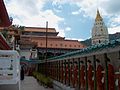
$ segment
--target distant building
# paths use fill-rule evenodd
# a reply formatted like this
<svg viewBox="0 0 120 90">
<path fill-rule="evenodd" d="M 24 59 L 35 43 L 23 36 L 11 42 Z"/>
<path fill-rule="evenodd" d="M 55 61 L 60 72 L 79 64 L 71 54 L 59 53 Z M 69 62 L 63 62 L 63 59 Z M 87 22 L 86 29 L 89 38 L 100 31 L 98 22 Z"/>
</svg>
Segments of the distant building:
<svg viewBox="0 0 120 90">
<path fill-rule="evenodd" d="M 103 19 L 100 14 L 98 9 L 97 12 L 97 13 L 94 25 L 92 29 L 92 45 L 98 44 L 105 43 L 109 42 L 109 37 L 108 30 L 105 24 L 104 23 Z"/>
<path fill-rule="evenodd" d="M 21 51 L 24 51 L 22 52 L 23 54 L 25 50 L 26 52 L 31 50 L 31 52 L 33 48 L 35 52 L 35 48 L 37 48 L 37 52 L 38 52 L 39 59 L 43 59 L 45 58 L 46 50 L 46 28 L 32 27 L 25 27 L 20 37 L 20 47 Z M 48 28 L 47 33 L 47 58 L 54 57 L 52 56 L 57 56 L 65 53 L 73 51 L 84 48 L 85 46 L 82 44 L 77 40 L 67 40 L 63 37 L 57 36 L 59 32 L 56 32 L 55 28 Z M 30 54 L 26 57 L 31 57 L 33 56 L 30 56 L 34 54 Z M 25 55 L 24 53 L 23 55 Z M 26 54 L 27 56 L 27 53 Z"/>
</svg>

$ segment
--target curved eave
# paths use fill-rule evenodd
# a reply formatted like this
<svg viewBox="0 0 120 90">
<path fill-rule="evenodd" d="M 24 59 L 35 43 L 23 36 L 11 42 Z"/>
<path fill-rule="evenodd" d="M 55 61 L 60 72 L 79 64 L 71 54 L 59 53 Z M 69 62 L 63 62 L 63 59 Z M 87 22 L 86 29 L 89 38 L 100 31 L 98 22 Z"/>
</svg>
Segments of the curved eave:
<svg viewBox="0 0 120 90">
<path fill-rule="evenodd" d="M 5 40 L 1 34 L 0 35 L 0 49 L 3 50 L 10 50 L 11 48 L 10 47 Z"/>
<path fill-rule="evenodd" d="M 11 25 L 12 23 L 9 18 L 5 5 L 3 0 L 0 0 L 0 27 L 7 27 Z"/>
<path fill-rule="evenodd" d="M 119 51 L 120 49 L 119 47 L 120 43 L 120 39 L 116 39 L 118 40 L 114 40 L 109 43 L 103 44 L 95 45 L 85 48 L 81 50 L 79 50 L 72 52 L 68 53 L 58 56 L 51 58 L 48 59 L 48 63 L 49 61 L 60 60 L 67 58 L 81 56 L 86 56 L 93 55 L 97 54 L 95 55 L 105 53 L 109 52 L 108 51 L 108 49 L 112 51 L 110 52 Z M 116 46 L 116 50 L 115 48 Z"/>
</svg>

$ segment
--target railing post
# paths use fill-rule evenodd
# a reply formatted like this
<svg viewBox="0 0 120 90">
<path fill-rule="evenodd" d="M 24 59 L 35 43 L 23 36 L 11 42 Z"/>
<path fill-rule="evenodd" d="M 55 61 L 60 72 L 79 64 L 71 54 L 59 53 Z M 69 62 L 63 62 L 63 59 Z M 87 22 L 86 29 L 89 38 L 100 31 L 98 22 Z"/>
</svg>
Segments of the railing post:
<svg viewBox="0 0 120 90">
<path fill-rule="evenodd" d="M 72 63 L 73 61 L 72 65 L 73 63 L 72 68 L 72 85 L 74 89 L 75 87 L 75 83 L 73 79 L 74 79 L 74 70 L 73 72 L 74 68 L 74 60 L 75 62 L 74 57 Z"/>
<path fill-rule="evenodd" d="M 58 61 L 56 61 L 56 79 L 58 82 L 58 74 L 59 76 L 58 67 Z"/>
<path fill-rule="evenodd" d="M 70 60 L 68 60 L 68 84 L 70 87 Z"/>
<path fill-rule="evenodd" d="M 60 71 L 61 69 L 60 64 L 60 60 L 58 63 L 58 80 L 60 83 L 60 76 L 62 72 Z"/>
<path fill-rule="evenodd" d="M 65 76 L 64 82 L 66 85 L 66 61 L 65 59 L 64 64 Z"/>
<path fill-rule="evenodd" d="M 80 85 L 81 87 L 80 83 L 81 85 L 80 80 L 80 58 L 78 58 L 78 82 L 79 90 L 80 90 Z"/>
<path fill-rule="evenodd" d="M 104 53 L 105 65 L 105 79 L 106 77 L 105 81 L 106 83 L 105 82 L 106 86 L 106 90 L 108 90 L 108 83 L 109 85 L 108 78 L 108 68 L 107 57 L 107 53 Z"/>
<path fill-rule="evenodd" d="M 96 79 L 96 57 L 97 56 L 93 55 L 93 59 L 94 63 L 93 61 L 94 69 L 94 90 L 97 90 L 97 86 Z"/>
<path fill-rule="evenodd" d="M 64 75 L 65 71 L 64 68 L 64 64 L 63 59 L 61 63 L 62 67 L 61 65 L 62 71 L 61 80 L 62 84 L 64 81 Z"/>
<path fill-rule="evenodd" d="M 88 90 L 88 79 L 87 66 L 87 57 L 85 57 L 85 76 L 86 80 L 85 78 L 86 82 L 86 90 Z"/>
</svg>

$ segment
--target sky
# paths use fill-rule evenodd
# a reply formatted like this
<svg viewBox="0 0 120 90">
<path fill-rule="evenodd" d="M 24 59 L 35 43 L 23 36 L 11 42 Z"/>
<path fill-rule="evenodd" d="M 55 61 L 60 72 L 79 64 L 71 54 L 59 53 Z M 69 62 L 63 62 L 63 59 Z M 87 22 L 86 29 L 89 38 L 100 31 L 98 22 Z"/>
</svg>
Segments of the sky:
<svg viewBox="0 0 120 90">
<path fill-rule="evenodd" d="M 9 16 L 13 18 L 13 24 L 22 25 L 20 26 L 37 27 L 46 27 L 46 21 L 48 21 L 48 27 L 51 28 L 55 28 L 58 33 L 59 31 L 59 36 L 65 37 L 68 39 L 78 40 L 80 41 L 88 39 L 91 37 L 91 31 L 95 20 L 97 9 L 99 9 L 101 16 L 102 16 L 106 26 L 108 27 L 108 30 L 109 34 L 114 34 L 112 33 L 120 32 L 120 0 L 4 0 Z"/>
</svg>

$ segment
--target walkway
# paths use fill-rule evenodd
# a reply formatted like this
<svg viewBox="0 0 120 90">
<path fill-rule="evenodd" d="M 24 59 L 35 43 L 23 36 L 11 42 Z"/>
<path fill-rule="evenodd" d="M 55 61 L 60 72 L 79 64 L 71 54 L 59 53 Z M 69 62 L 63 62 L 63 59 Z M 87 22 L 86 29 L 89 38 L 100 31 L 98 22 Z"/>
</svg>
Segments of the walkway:
<svg viewBox="0 0 120 90">
<path fill-rule="evenodd" d="M 44 86 L 40 86 L 40 85 L 36 80 L 36 79 L 30 76 L 26 76 L 24 80 L 22 81 L 21 82 L 21 90 L 54 90 L 52 89 L 42 87 Z"/>
<path fill-rule="evenodd" d="M 34 77 L 29 76 L 25 76 L 25 78 L 22 82 L 21 80 L 21 83 L 20 87 L 21 85 L 21 90 L 54 90 L 50 88 L 45 88 L 38 83 Z M 18 86 L 16 85 L 12 85 L 14 86 L 10 85 L 0 85 L 0 90 L 18 90 Z"/>
</svg>

